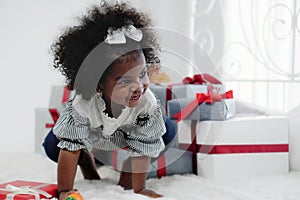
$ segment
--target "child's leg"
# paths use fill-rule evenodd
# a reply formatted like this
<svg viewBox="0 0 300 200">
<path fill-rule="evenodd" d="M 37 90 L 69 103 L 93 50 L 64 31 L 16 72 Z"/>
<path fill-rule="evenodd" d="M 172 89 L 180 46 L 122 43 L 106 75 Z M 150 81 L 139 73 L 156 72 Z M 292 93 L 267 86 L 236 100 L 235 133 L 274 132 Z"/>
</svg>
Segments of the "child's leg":
<svg viewBox="0 0 300 200">
<path fill-rule="evenodd" d="M 49 133 L 47 135 L 44 140 L 43 145 L 45 152 L 49 159 L 50 159 L 55 162 L 58 162 L 58 160 L 60 149 L 57 145 L 59 142 L 59 141 L 55 135 L 53 133 L 52 128 Z"/>
<path fill-rule="evenodd" d="M 97 171 L 94 157 L 91 153 L 86 150 L 82 149 L 80 155 L 78 162 L 78 166 L 79 165 L 84 178 L 84 179 L 93 180 L 99 180 L 100 178 L 100 177 Z"/>
<path fill-rule="evenodd" d="M 164 116 L 165 124 L 166 128 L 166 132 L 162 137 L 163 140 L 166 146 L 171 145 L 172 141 L 173 142 L 176 135 L 176 129 L 174 123 L 168 118 Z"/>
<path fill-rule="evenodd" d="M 154 198 L 158 198 L 164 196 L 151 190 L 146 189 L 146 181 L 148 173 L 148 170 L 150 162 L 150 158 L 148 157 L 142 156 L 144 157 L 132 157 L 131 165 L 132 169 L 132 185 L 134 192 L 140 194 Z"/>
<path fill-rule="evenodd" d="M 132 189 L 132 175 L 131 171 L 132 173 L 131 164 L 131 158 L 129 158 L 123 162 L 122 169 L 120 173 L 120 178 L 118 184 L 118 185 L 122 186 L 125 190 Z"/>
</svg>

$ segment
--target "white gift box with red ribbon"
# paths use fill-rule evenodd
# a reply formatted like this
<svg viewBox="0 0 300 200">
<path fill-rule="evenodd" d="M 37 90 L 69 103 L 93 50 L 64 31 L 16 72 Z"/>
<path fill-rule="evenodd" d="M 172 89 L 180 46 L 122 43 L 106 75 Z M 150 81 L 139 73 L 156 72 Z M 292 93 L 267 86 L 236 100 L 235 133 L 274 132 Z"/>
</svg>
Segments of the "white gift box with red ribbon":
<svg viewBox="0 0 300 200">
<path fill-rule="evenodd" d="M 221 81 L 220 81 L 214 77 L 208 74 L 196 74 L 192 77 L 185 77 L 181 83 L 165 84 L 151 84 L 149 85 L 149 89 L 155 94 L 157 98 L 160 102 L 162 106 L 165 110 L 165 114 L 168 114 L 168 108 L 167 104 L 169 100 L 180 98 L 195 97 L 196 93 L 207 93 L 208 91 L 213 92 L 217 94 L 224 93 L 225 91 L 225 85 L 223 85 Z"/>
<path fill-rule="evenodd" d="M 59 116 L 59 112 L 58 109 L 54 108 L 36 108 L 35 111 L 35 131 L 34 152 L 37 153 L 43 153 L 42 146 L 43 141 L 46 136 L 49 132 L 54 126 Z"/>
<path fill-rule="evenodd" d="M 282 116 L 258 116 L 256 117 L 247 117 L 235 118 L 224 121 L 197 121 L 183 120 L 178 123 L 178 135 L 179 147 L 187 149 L 194 152 L 195 156 L 194 165 L 195 172 L 200 176 L 215 178 L 251 176 L 256 175 L 262 175 L 285 174 L 289 172 L 288 133 L 288 121 L 286 117 Z"/>
<path fill-rule="evenodd" d="M 54 126 L 58 118 L 62 108 L 63 103 L 67 102 L 68 101 L 72 98 L 74 94 L 73 91 L 68 90 L 68 88 L 64 86 L 52 86 L 51 90 L 51 94 L 49 102 L 49 107 L 47 108 L 36 108 L 35 111 L 35 143 L 34 152 L 37 153 L 41 153 L 43 152 L 42 148 L 42 144 L 45 137 L 48 133 Z"/>
<path fill-rule="evenodd" d="M 236 118 L 221 122 L 222 121 L 209 121 L 201 122 L 197 128 L 196 140 L 197 148 L 197 171 L 198 175 L 208 177 L 213 177 L 217 178 L 222 177 L 237 177 L 259 175 L 266 175 L 285 174 L 289 172 L 288 134 L 288 121 L 286 117 L 280 116 L 260 116 L 258 117 L 250 117 Z"/>
<path fill-rule="evenodd" d="M 54 108 L 58 109 L 58 111 L 61 111 L 62 107 L 62 104 L 70 100 L 74 95 L 74 91 L 70 91 L 67 87 L 68 86 L 52 86 L 51 89 L 51 91 L 49 103 L 49 108 L 53 109 Z"/>
<path fill-rule="evenodd" d="M 198 93 L 192 98 L 187 98 L 172 100 L 168 101 L 168 116 L 173 119 L 177 119 L 177 123 L 178 122 L 185 119 L 192 120 L 225 120 L 231 118 L 235 115 L 235 102 L 233 98 L 233 91 L 231 90 L 221 94 L 214 93 L 209 91 L 208 93 Z"/>
<path fill-rule="evenodd" d="M 35 131 L 34 152 L 37 153 L 41 154 L 43 153 L 42 144 L 45 137 L 54 125 L 54 121 L 50 112 L 48 108 L 36 108 L 35 111 Z"/>
<path fill-rule="evenodd" d="M 189 174 L 193 173 L 193 167 L 192 162 L 193 156 L 191 152 L 181 150 L 181 149 L 170 147 L 161 155 L 156 159 L 151 161 L 149 168 L 148 178 L 153 178 L 155 177 L 160 178 L 164 176 L 172 175 L 177 174 Z M 123 162 L 129 158 L 131 154 L 127 150 L 123 149 L 119 149 L 114 151 L 107 151 L 94 149 L 93 154 L 96 159 L 105 164 L 111 165 L 114 169 L 120 171 L 122 170 Z"/>
<path fill-rule="evenodd" d="M 290 170 L 293 171 L 300 171 L 300 125 L 300 106 L 298 106 L 288 112 L 289 124 L 289 146 Z"/>
<path fill-rule="evenodd" d="M 193 92 L 193 91 L 198 92 L 204 92 L 208 91 L 206 85 L 185 85 L 180 83 L 181 84 L 151 84 L 150 83 L 149 88 L 154 94 L 159 101 L 166 113 L 167 115 L 167 102 L 170 100 L 180 98 L 184 98 L 188 96 L 192 96 Z"/>
<path fill-rule="evenodd" d="M 225 90 L 225 86 L 221 84 L 212 84 L 208 86 L 209 85 L 203 84 L 185 84 L 179 83 L 177 84 L 151 84 L 149 85 L 149 89 L 153 92 L 156 97 L 160 102 L 162 106 L 165 110 L 167 115 L 167 109 L 168 101 L 174 99 L 191 97 L 195 97 L 196 93 L 206 93 L 209 91 L 207 90 L 212 90 L 216 92 L 217 93 L 223 93 Z"/>
<path fill-rule="evenodd" d="M 196 159 L 197 154 L 196 135 L 197 127 L 200 121 L 196 120 L 183 120 L 177 123 L 177 136 L 178 148 L 184 150 L 189 151 L 193 153 L 193 173 L 196 174 L 197 174 L 197 157 Z"/>
</svg>

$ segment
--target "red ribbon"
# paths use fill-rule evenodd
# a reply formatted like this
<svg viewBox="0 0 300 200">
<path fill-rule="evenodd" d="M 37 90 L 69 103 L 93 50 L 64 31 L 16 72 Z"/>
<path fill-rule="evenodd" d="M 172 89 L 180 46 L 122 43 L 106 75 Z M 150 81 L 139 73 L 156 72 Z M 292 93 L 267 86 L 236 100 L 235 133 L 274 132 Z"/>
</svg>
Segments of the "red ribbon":
<svg viewBox="0 0 300 200">
<path fill-rule="evenodd" d="M 196 174 L 197 174 L 198 163 L 197 158 L 197 152 L 198 146 L 196 142 L 196 131 L 198 122 L 197 120 L 193 120 L 192 119 L 190 128 L 191 132 L 191 143 L 179 143 L 179 148 L 184 150 L 191 151 L 193 153 L 192 155 L 193 173 Z"/>
<path fill-rule="evenodd" d="M 165 103 L 166 107 L 165 105 L 166 113 L 168 112 L 167 109 L 167 102 L 172 99 L 172 89 L 174 85 L 182 85 L 182 83 L 173 83 L 175 84 L 170 84 L 166 86 L 166 98 Z"/>
<path fill-rule="evenodd" d="M 122 150 L 128 150 L 129 147 L 127 146 L 120 149 L 117 149 L 113 151 L 112 165 L 113 169 L 117 170 L 118 162 L 117 163 L 118 159 L 117 161 L 118 156 L 118 152 Z"/>
<path fill-rule="evenodd" d="M 202 74 L 196 74 L 192 77 L 194 78 L 188 77 L 184 78 L 182 82 L 183 83 L 176 83 L 170 84 L 166 86 L 166 98 L 165 103 L 166 107 L 165 108 L 167 113 L 167 102 L 172 99 L 172 90 L 173 86 L 177 85 L 190 84 L 207 84 L 208 91 L 212 91 L 214 88 L 214 86 L 210 84 L 221 84 L 223 83 L 214 77 L 208 74 L 204 74 L 206 73 Z M 155 85 L 159 85 L 161 84 L 157 84 Z"/>
<path fill-rule="evenodd" d="M 157 177 L 160 178 L 164 176 L 166 176 L 166 160 L 165 155 L 160 156 L 157 160 Z"/>
<path fill-rule="evenodd" d="M 216 78 L 208 74 L 204 73 L 205 74 L 196 74 L 192 77 L 194 78 L 188 77 L 184 78 L 183 81 L 184 84 L 208 84 L 206 83 L 215 84 L 221 84 L 223 83 Z"/>
<path fill-rule="evenodd" d="M 68 101 L 70 96 L 70 91 L 66 85 L 64 88 L 64 90 L 62 100 L 61 104 L 62 102 L 62 104 Z"/>
<path fill-rule="evenodd" d="M 46 128 L 53 128 L 59 117 L 59 114 L 57 109 L 49 109 L 50 114 L 53 120 L 53 123 L 46 123 Z"/>
<path fill-rule="evenodd" d="M 114 150 L 113 153 L 113 157 L 112 166 L 115 171 L 117 168 L 117 159 L 118 155 L 117 157 L 118 153 L 118 150 Z"/>
<path fill-rule="evenodd" d="M 46 123 L 45 127 L 48 128 L 53 128 L 59 117 L 59 113 L 57 109 L 55 108 L 51 108 L 50 107 L 49 112 L 53 120 L 53 123 Z M 62 104 L 68 101 L 70 96 L 70 91 L 66 85 L 64 88 L 62 100 Z"/>
<path fill-rule="evenodd" d="M 241 145 L 197 145 L 197 152 L 209 154 L 225 154 L 244 153 L 255 153 L 282 152 L 288 152 L 289 150 L 288 144 L 243 144 Z"/>
<path fill-rule="evenodd" d="M 196 98 L 179 112 L 171 117 L 177 119 L 176 123 L 184 119 L 190 114 L 194 111 L 194 109 L 202 103 L 204 102 L 207 103 L 212 104 L 216 101 L 220 101 L 223 99 L 229 99 L 233 98 L 233 91 L 231 90 L 221 94 L 217 94 L 210 91 L 206 94 L 207 93 L 198 93 L 196 94 Z"/>
<path fill-rule="evenodd" d="M 167 104 L 168 106 L 167 102 L 172 99 L 172 86 L 174 85 L 168 85 L 166 89 L 166 99 L 165 103 L 166 107 L 165 105 L 166 113 L 168 112 L 168 108 Z"/>
</svg>

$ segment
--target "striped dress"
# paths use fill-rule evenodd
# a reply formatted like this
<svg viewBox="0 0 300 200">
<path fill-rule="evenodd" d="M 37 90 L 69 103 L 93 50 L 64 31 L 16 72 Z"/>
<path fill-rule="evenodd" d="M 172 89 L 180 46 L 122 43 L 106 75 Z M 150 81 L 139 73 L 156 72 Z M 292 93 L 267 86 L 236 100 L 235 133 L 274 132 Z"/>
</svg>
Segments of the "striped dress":
<svg viewBox="0 0 300 200">
<path fill-rule="evenodd" d="M 150 90 L 147 90 L 141 98 L 140 104 L 133 108 L 125 107 L 120 115 L 117 119 L 109 117 L 104 111 L 105 109 L 105 103 L 100 94 L 96 94 L 88 101 L 84 99 L 79 95 L 75 96 L 75 98 L 64 104 L 64 107 L 56 124 L 53 129 L 53 132 L 60 141 L 58 147 L 71 151 L 75 151 L 81 149 L 87 149 L 91 152 L 93 149 L 112 150 L 127 147 L 131 156 L 142 156 L 157 157 L 164 148 L 164 143 L 161 136 L 166 133 L 166 129 L 160 106 L 153 94 Z"/>
</svg>

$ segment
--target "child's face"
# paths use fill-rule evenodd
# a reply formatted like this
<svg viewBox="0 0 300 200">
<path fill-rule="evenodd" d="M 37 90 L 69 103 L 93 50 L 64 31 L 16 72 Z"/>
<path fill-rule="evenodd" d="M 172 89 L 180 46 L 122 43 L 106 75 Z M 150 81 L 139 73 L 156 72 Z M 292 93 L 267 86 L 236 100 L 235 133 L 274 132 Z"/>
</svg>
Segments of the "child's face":
<svg viewBox="0 0 300 200">
<path fill-rule="evenodd" d="M 135 53 L 135 55 L 128 55 L 125 62 L 118 64 L 113 65 L 108 77 L 107 77 L 102 85 L 103 86 L 102 91 L 103 97 L 107 104 L 110 103 L 111 107 L 111 110 L 114 110 L 113 106 L 117 107 L 121 105 L 122 106 L 134 107 L 138 105 L 142 96 L 146 90 L 149 84 L 149 82 L 144 54 L 142 53 Z"/>
</svg>

